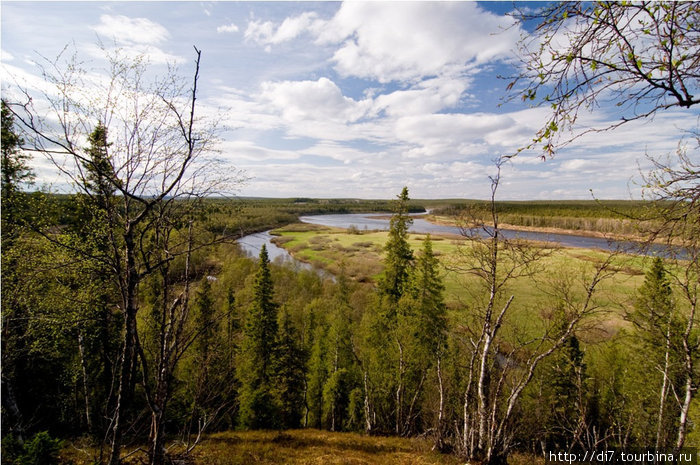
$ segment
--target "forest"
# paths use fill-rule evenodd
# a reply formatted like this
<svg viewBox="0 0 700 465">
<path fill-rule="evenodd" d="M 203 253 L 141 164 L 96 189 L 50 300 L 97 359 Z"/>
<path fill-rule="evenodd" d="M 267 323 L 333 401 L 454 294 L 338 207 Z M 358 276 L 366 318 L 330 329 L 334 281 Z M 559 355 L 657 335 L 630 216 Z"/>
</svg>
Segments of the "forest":
<svg viewBox="0 0 700 465">
<path fill-rule="evenodd" d="M 196 48 L 194 77 L 188 82 L 171 73 L 151 84 L 146 62 L 112 55 L 108 77 L 98 91 L 82 84 L 89 74 L 74 57 L 47 70 L 44 78 L 62 91 L 2 104 L 2 464 L 243 463 L 365 463 L 549 463 L 553 454 L 586 454 L 590 451 L 644 451 L 676 455 L 700 446 L 698 401 L 700 342 L 696 314 L 700 285 L 700 224 L 697 137 L 679 148 L 672 162 L 655 160 L 651 171 L 644 174 L 644 200 L 629 201 L 499 202 L 500 168 L 516 154 L 496 160 L 487 200 L 411 199 L 408 185 L 391 200 L 232 197 L 224 194 L 248 181 L 244 173 L 222 168 L 216 154 L 217 128 L 196 112 L 201 52 Z M 559 127 L 574 123 L 579 110 L 608 89 L 607 81 L 584 78 L 582 86 L 567 87 L 572 75 L 621 72 L 617 85 L 629 84 L 625 71 L 652 88 L 640 100 L 657 91 L 677 102 L 667 105 L 659 96 L 645 117 L 674 105 L 686 108 L 698 103 L 682 82 L 697 82 L 697 74 L 687 74 L 687 58 L 660 63 L 646 75 L 635 53 L 611 64 L 606 53 L 592 68 L 582 46 L 568 53 L 552 55 L 552 63 L 534 60 L 519 79 L 530 79 L 518 95 L 553 108 L 551 118 L 526 149 L 541 148 L 546 159 L 564 144 Z M 506 227 L 550 229 L 635 239 L 638 253 L 568 248 L 506 236 Z M 594 7 L 566 2 L 550 7 L 540 32 L 550 39 L 557 24 L 575 15 L 596 31 L 630 5 L 599 2 Z M 388 231 L 329 228 L 300 223 L 298 217 L 311 214 L 384 212 L 391 219 Z M 244 253 L 236 240 L 260 231 L 271 231 L 274 243 L 315 268 L 304 270 L 271 260 L 264 245 L 253 258 Z M 70 181 L 71 193 L 60 193 L 35 185 L 30 159 L 38 154 Z M 417 234 L 409 231 L 416 214 L 428 210 L 427 220 L 460 226 L 461 235 Z M 697 9 L 660 4 L 674 27 L 696 18 Z M 658 78 L 660 67 L 677 69 L 668 82 Z M 651 253 L 651 245 L 665 247 L 660 254 Z M 545 97 L 535 97 L 545 87 L 552 91 Z"/>
</svg>

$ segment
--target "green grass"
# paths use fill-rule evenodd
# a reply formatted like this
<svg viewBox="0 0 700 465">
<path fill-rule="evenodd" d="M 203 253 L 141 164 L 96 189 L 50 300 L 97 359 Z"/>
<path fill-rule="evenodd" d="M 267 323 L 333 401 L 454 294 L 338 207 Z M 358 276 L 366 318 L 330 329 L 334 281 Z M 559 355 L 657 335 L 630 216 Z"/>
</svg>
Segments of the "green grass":
<svg viewBox="0 0 700 465">
<path fill-rule="evenodd" d="M 350 234 L 341 229 L 292 225 L 275 231 L 279 236 L 278 242 L 300 260 L 314 264 L 338 275 L 342 262 L 348 276 L 359 282 L 375 284 L 382 272 L 383 247 L 387 237 L 387 232 L 366 232 L 362 234 Z M 545 249 L 546 255 L 535 264 L 536 273 L 511 280 L 502 299 L 506 299 L 511 295 L 515 296 L 509 318 L 520 328 L 529 332 L 537 329 L 543 318 L 553 311 L 551 295 L 552 288 L 566 279 L 580 298 L 585 294 L 585 287 L 596 266 L 604 261 L 609 254 L 603 251 L 573 248 Z M 643 280 L 643 275 L 649 259 L 641 256 L 621 255 L 614 259 L 612 269 L 616 272 L 599 286 L 597 294 L 601 307 L 598 311 L 598 325 L 587 337 L 596 340 L 607 337 L 626 324 L 622 317 L 623 310 Z M 459 320 L 466 309 L 478 306 L 479 300 L 484 293 L 480 291 L 481 280 L 472 274 L 453 271 L 461 262 L 460 254 L 468 254 L 471 246 L 464 240 L 455 236 L 432 236 L 434 252 L 445 266 L 444 275 L 448 305 L 452 310 L 452 318 Z M 409 241 L 415 252 L 420 250 L 425 235 L 411 233 Z"/>
</svg>

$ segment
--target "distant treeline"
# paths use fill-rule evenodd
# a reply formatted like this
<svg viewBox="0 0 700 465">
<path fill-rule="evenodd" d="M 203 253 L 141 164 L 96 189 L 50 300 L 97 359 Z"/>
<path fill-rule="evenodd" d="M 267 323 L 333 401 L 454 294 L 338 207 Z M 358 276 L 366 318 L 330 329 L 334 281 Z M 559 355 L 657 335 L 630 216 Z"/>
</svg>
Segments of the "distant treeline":
<svg viewBox="0 0 700 465">
<path fill-rule="evenodd" d="M 653 206 L 652 202 L 612 200 L 598 201 L 593 200 L 587 201 L 569 200 L 571 201 L 507 201 L 495 202 L 500 222 L 518 226 L 545 228 L 554 228 L 581 231 L 593 231 L 605 233 L 628 234 L 638 234 L 640 226 L 646 223 Z M 473 219 L 486 220 L 490 215 L 490 204 L 486 201 L 456 202 L 433 209 L 432 213 L 439 216 L 446 216 L 468 220 Z"/>
<path fill-rule="evenodd" d="M 273 228 L 296 222 L 300 216 L 308 215 L 358 213 L 371 212 L 392 212 L 392 200 L 340 199 L 284 198 L 257 198 L 235 197 L 223 198 L 205 198 L 198 207 L 200 214 L 198 219 L 207 231 L 217 234 L 228 234 L 239 236 Z M 74 224 L 79 221 L 80 209 L 75 195 L 65 194 L 55 194 L 47 195 L 35 192 L 34 196 L 41 196 L 43 203 L 50 203 L 45 212 L 52 212 L 57 224 Z M 408 211 L 416 213 L 425 211 L 425 202 L 412 200 Z"/>
</svg>

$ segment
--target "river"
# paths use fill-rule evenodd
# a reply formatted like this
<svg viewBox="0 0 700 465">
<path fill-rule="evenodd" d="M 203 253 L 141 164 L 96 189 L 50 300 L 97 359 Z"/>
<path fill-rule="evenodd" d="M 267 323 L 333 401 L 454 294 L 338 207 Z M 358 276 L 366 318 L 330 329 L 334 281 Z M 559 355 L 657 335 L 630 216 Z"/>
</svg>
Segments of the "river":
<svg viewBox="0 0 700 465">
<path fill-rule="evenodd" d="M 648 249 L 641 249 L 640 244 L 630 241 L 616 241 L 598 237 L 592 237 L 563 234 L 501 229 L 502 235 L 506 238 L 517 238 L 534 241 L 548 242 L 565 247 L 608 250 L 613 251 L 617 250 L 632 254 L 643 254 L 667 256 L 667 249 L 662 245 L 654 245 Z M 389 230 L 389 213 L 363 213 L 359 214 L 339 214 L 300 216 L 300 221 L 306 223 L 346 229 L 353 226 L 360 230 Z M 272 243 L 270 231 L 246 236 L 238 241 L 244 251 L 252 257 L 257 257 L 263 244 L 266 244 L 270 260 L 289 264 L 297 269 L 314 270 L 310 264 L 296 260 L 284 249 Z M 416 233 L 447 234 L 462 234 L 461 228 L 431 223 L 421 218 L 414 218 L 410 231 Z M 331 277 L 328 273 L 321 270 L 317 270 L 323 277 Z"/>
</svg>

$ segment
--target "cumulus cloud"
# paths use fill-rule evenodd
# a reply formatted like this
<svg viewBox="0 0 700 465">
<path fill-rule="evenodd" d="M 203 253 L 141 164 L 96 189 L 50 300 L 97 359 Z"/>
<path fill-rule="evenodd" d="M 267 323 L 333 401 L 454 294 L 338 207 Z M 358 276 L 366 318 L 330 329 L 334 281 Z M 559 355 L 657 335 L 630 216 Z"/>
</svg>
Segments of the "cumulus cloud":
<svg viewBox="0 0 700 465">
<path fill-rule="evenodd" d="M 457 106 L 460 102 L 461 98 L 469 83 L 468 78 L 460 78 L 441 77 L 425 80 L 406 90 L 400 90 L 376 96 L 373 110 L 378 113 L 383 111 L 389 116 L 397 116 L 427 114 L 432 113 Z"/>
<path fill-rule="evenodd" d="M 256 20 L 250 21 L 245 32 L 245 39 L 264 45 L 277 44 L 294 39 L 306 31 L 315 32 L 323 25 L 323 21 L 318 19 L 318 15 L 314 12 L 306 12 L 298 16 L 288 17 L 278 26 L 270 21 L 260 21 Z"/>
<path fill-rule="evenodd" d="M 341 89 L 330 79 L 324 77 L 314 81 L 297 81 L 267 82 L 262 84 L 262 98 L 281 111 L 285 119 L 289 121 L 314 120 L 326 121 L 330 120 L 348 122 L 356 121 L 364 115 L 369 107 L 369 101 L 356 101 L 343 95 Z"/>
<path fill-rule="evenodd" d="M 239 30 L 238 26 L 236 24 L 232 23 L 231 24 L 218 26 L 217 29 L 217 33 L 229 33 L 238 32 Z"/>
<path fill-rule="evenodd" d="M 441 75 L 462 70 L 467 63 L 480 64 L 496 58 L 508 57 L 520 34 L 520 28 L 514 27 L 512 18 L 497 15 L 484 11 L 474 2 L 409 2 L 405 3 L 345 2 L 337 13 L 322 29 L 318 37 L 319 42 L 343 43 L 332 57 L 337 71 L 343 75 L 375 79 L 384 82 L 415 79 L 432 75 Z"/>
</svg>

